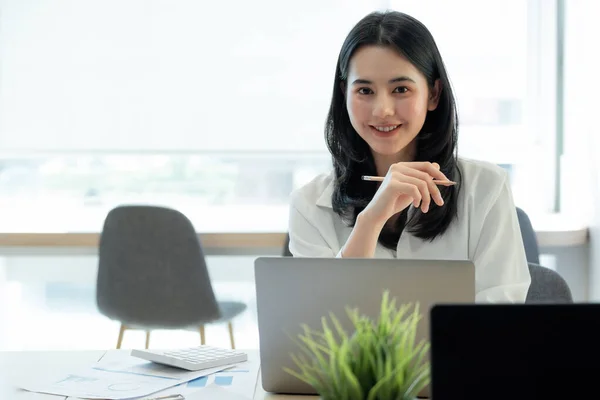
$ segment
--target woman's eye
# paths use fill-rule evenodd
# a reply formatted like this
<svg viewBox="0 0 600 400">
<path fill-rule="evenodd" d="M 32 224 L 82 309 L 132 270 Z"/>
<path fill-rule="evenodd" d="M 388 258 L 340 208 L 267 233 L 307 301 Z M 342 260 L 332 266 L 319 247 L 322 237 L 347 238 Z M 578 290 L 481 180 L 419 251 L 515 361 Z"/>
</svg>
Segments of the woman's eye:
<svg viewBox="0 0 600 400">
<path fill-rule="evenodd" d="M 409 90 L 408 89 L 407 87 L 399 87 L 395 88 L 393 92 L 396 93 L 405 93 Z"/>
<path fill-rule="evenodd" d="M 367 88 L 362 88 L 358 89 L 358 91 L 359 94 L 364 94 L 364 95 L 368 94 L 372 94 L 373 93 L 371 89 Z"/>
</svg>

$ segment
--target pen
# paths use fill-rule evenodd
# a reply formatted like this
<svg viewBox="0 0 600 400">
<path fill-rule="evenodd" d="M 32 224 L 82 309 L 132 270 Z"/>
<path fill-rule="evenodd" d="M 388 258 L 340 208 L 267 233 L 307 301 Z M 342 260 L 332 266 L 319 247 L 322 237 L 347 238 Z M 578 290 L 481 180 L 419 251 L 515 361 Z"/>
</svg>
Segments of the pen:
<svg viewBox="0 0 600 400">
<path fill-rule="evenodd" d="M 438 180 L 434 179 L 433 182 L 438 185 L 447 186 L 452 186 L 456 184 L 456 182 L 448 180 Z M 384 180 L 384 177 L 363 175 L 361 178 L 366 181 L 375 181 L 380 182 Z"/>
<path fill-rule="evenodd" d="M 150 398 L 146 400 L 185 400 L 185 399 L 182 395 L 178 394 L 172 394 L 174 395 L 169 395 L 165 396 Z"/>
</svg>

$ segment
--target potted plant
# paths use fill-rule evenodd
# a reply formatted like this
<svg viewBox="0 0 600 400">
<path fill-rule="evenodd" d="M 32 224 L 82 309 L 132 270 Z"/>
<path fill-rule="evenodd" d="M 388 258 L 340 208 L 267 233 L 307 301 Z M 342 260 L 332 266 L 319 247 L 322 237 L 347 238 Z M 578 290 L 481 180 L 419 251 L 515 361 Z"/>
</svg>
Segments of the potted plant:
<svg viewBox="0 0 600 400">
<path fill-rule="evenodd" d="M 430 378 L 429 362 L 427 358 L 429 343 L 424 340 L 415 344 L 417 327 L 420 318 L 419 304 L 404 304 L 397 310 L 395 299 L 390 300 L 388 291 L 384 291 L 382 299 L 380 313 L 376 321 L 360 314 L 357 309 L 346 309 L 355 331 L 350 336 L 345 332 L 336 316 L 330 313 L 331 329 L 325 317 L 322 318 L 322 332 L 315 331 L 303 324 L 303 334 L 298 335 L 297 342 L 302 352 L 290 355 L 299 372 L 285 367 L 286 372 L 305 382 L 313 387 L 323 400 L 368 400 L 383 399 L 412 400 L 429 384 Z"/>
</svg>

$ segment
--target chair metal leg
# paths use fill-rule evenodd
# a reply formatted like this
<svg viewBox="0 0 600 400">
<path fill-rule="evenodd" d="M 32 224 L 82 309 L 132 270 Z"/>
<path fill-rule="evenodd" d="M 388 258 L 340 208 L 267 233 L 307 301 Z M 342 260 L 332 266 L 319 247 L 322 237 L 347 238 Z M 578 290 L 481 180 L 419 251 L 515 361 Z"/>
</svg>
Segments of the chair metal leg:
<svg viewBox="0 0 600 400">
<path fill-rule="evenodd" d="M 229 333 L 230 337 L 231 347 L 233 349 L 235 349 L 235 344 L 233 330 L 232 321 L 228 322 Z"/>
<path fill-rule="evenodd" d="M 126 325 L 122 323 L 120 327 L 118 339 L 116 349 L 120 349 L 121 347 L 125 331 L 128 329 Z"/>
<path fill-rule="evenodd" d="M 145 348 L 147 349 L 149 348 L 150 336 L 151 331 L 149 330 L 147 330 L 146 333 L 146 337 Z"/>
<path fill-rule="evenodd" d="M 204 325 L 202 325 L 199 327 L 199 331 L 201 340 L 201 345 L 205 345 L 205 329 Z"/>
</svg>

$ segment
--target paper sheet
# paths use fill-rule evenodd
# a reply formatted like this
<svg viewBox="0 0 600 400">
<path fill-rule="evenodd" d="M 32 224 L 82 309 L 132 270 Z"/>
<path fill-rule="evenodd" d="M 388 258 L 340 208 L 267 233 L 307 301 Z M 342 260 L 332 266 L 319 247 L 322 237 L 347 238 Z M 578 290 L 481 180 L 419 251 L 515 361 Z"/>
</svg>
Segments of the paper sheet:
<svg viewBox="0 0 600 400">
<path fill-rule="evenodd" d="M 100 361 L 92 366 L 79 370 L 55 380 L 48 382 L 20 385 L 23 389 L 34 392 L 67 396 L 76 398 L 95 399 L 108 399 L 112 400 L 127 399 L 146 396 L 195 379 L 215 373 L 231 366 L 207 369 L 193 372 L 149 362 L 117 351 L 109 359 Z"/>
<path fill-rule="evenodd" d="M 212 384 L 201 390 L 195 392 L 191 394 L 185 395 L 185 400 L 245 400 L 252 399 L 252 397 L 245 397 L 214 384 Z"/>
<path fill-rule="evenodd" d="M 234 367 L 172 387 L 163 391 L 144 397 L 139 400 L 148 400 L 154 397 L 176 394 L 181 394 L 188 400 L 188 396 L 195 395 L 202 396 L 202 393 L 207 396 L 206 388 L 215 386 L 238 396 L 231 399 L 241 398 L 250 399 L 254 397 L 260 366 L 260 362 L 259 358 L 249 358 L 248 361 L 238 364 Z M 212 397 L 204 397 L 208 399 L 212 399 Z"/>
<path fill-rule="evenodd" d="M 101 360 L 96 363 L 93 367 L 99 370 L 109 371 L 127 372 L 137 374 L 145 374 L 168 378 L 175 378 L 183 381 L 187 381 L 198 377 L 207 375 L 206 371 L 212 371 L 208 373 L 211 373 L 227 368 L 228 366 L 213 368 L 202 371 L 189 371 L 182 369 L 151 362 L 135 357 L 130 356 L 129 353 L 119 352 L 108 352 Z"/>
</svg>

